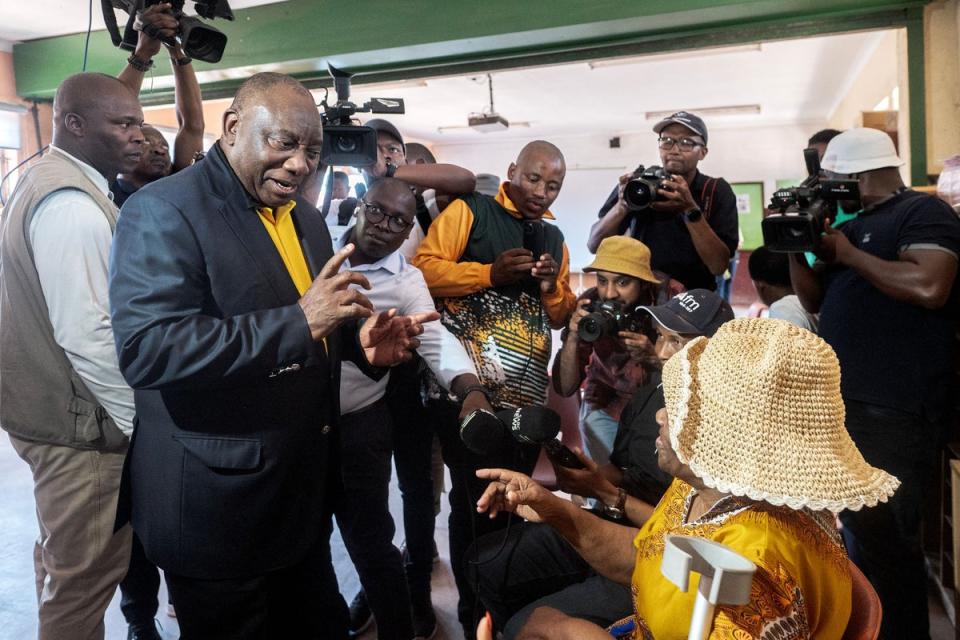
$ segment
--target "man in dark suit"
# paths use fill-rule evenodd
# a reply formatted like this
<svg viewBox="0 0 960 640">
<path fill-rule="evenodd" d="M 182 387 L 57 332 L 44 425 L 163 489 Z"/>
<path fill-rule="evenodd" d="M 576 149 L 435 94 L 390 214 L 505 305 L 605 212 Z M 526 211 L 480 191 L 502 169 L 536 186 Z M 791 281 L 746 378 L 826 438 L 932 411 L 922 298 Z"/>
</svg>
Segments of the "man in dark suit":
<svg viewBox="0 0 960 640">
<path fill-rule="evenodd" d="M 346 638 L 347 614 L 329 557 L 330 512 L 337 488 L 336 432 L 340 360 L 348 357 L 370 376 L 382 375 L 380 368 L 409 358 L 422 323 L 437 316 L 395 317 L 393 312 L 375 314 L 367 297 L 347 285 L 370 286 L 361 274 L 337 271 L 352 250 L 352 244 L 333 257 L 330 237 L 317 209 L 295 197 L 301 181 L 318 167 L 322 137 L 321 122 L 310 92 L 287 75 L 256 74 L 241 87 L 223 119 L 223 136 L 202 161 L 175 175 L 147 185 L 125 203 L 111 258 L 110 302 L 121 371 L 135 391 L 137 420 L 127 464 L 132 521 L 149 558 L 165 571 L 184 638 Z"/>
</svg>

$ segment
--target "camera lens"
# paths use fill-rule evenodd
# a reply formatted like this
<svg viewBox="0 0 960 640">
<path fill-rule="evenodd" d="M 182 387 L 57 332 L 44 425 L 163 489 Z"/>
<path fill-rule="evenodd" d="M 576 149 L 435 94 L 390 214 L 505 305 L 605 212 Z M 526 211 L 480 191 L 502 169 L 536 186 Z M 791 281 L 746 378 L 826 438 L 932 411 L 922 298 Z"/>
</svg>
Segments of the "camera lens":
<svg viewBox="0 0 960 640">
<path fill-rule="evenodd" d="M 602 336 L 603 332 L 603 326 L 597 319 L 594 314 L 590 314 L 582 319 L 578 326 L 578 337 L 585 342 L 594 342 Z"/>
<path fill-rule="evenodd" d="M 647 208 L 654 199 L 651 185 L 648 181 L 637 178 L 629 181 L 624 189 L 624 199 L 628 207 L 632 210 L 637 210 Z"/>
<path fill-rule="evenodd" d="M 343 153 L 354 153 L 357 149 L 357 140 L 351 136 L 339 136 L 335 142 L 336 151 Z"/>
</svg>

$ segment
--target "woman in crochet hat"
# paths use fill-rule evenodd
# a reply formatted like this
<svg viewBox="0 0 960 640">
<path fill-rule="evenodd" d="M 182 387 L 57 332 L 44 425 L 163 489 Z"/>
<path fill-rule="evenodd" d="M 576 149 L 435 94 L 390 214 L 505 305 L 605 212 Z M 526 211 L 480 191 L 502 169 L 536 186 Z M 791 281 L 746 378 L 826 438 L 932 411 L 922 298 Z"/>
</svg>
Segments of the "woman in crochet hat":
<svg viewBox="0 0 960 640">
<path fill-rule="evenodd" d="M 666 363 L 662 372 L 666 408 L 659 413 L 658 463 L 676 478 L 646 524 L 639 531 L 604 521 L 551 493 L 522 474 L 500 469 L 480 470 L 478 476 L 493 480 L 477 504 L 480 511 L 513 511 L 524 518 L 552 524 L 599 573 L 633 587 L 637 638 L 686 638 L 696 590 L 681 592 L 660 573 L 665 537 L 670 534 L 695 535 L 722 543 L 757 564 L 748 605 L 718 607 L 710 638 L 841 638 L 849 619 L 852 587 L 846 558 L 833 518 L 841 510 L 868 508 L 888 499 L 899 484 L 896 478 L 866 463 L 845 430 L 838 360 L 830 347 L 820 338 L 787 322 L 767 319 L 738 319 L 725 323 L 712 338 L 696 338 Z M 535 611 L 520 637 L 610 638 L 602 628 L 549 609 Z"/>
</svg>

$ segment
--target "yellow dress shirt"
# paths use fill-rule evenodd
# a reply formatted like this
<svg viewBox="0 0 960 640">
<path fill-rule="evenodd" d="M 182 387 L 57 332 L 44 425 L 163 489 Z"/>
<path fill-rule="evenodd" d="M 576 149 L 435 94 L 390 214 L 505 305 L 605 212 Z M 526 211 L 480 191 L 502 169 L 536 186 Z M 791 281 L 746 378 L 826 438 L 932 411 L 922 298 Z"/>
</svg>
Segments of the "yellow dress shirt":
<svg viewBox="0 0 960 640">
<path fill-rule="evenodd" d="M 289 274 L 301 296 L 306 292 L 313 280 L 304 256 L 292 217 L 292 212 L 296 203 L 291 201 L 275 210 L 265 206 L 257 209 L 260 219 L 277 249 Z"/>
</svg>

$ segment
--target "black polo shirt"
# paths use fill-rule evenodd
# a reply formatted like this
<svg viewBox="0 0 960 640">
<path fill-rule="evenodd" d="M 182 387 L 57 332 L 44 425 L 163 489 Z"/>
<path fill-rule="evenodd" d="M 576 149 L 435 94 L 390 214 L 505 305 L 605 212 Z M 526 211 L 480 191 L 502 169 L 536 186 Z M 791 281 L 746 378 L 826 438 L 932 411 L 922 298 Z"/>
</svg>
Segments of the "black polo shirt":
<svg viewBox="0 0 960 640">
<path fill-rule="evenodd" d="M 638 390 L 622 413 L 610 458 L 610 462 L 623 470 L 622 488 L 630 495 L 653 505 L 657 504 L 673 478 L 659 468 L 655 450 L 659 427 L 655 419 L 657 411 L 665 406 L 661 382 L 661 371 L 656 371 L 650 375 L 649 382 Z"/>
<path fill-rule="evenodd" d="M 825 291 L 820 313 L 820 335 L 835 349 L 841 368 L 841 390 L 844 398 L 894 409 L 920 416 L 932 422 L 939 421 L 948 409 L 953 376 L 954 336 L 958 314 L 958 288 L 955 281 L 949 301 L 941 309 L 931 310 L 891 298 L 872 285 L 854 269 L 831 266 L 825 273 Z M 938 198 L 913 191 L 906 191 L 839 227 L 855 247 L 885 260 L 896 261 L 901 252 L 910 249 L 937 250 L 960 256 L 960 221 L 950 207 Z"/>
<path fill-rule="evenodd" d="M 662 212 L 648 209 L 628 214 L 618 230 L 620 234 L 627 233 L 647 245 L 651 252 L 651 265 L 653 269 L 665 273 L 682 283 L 688 290 L 698 288 L 716 290 L 716 279 L 701 259 L 695 248 L 684 218 L 681 214 Z M 714 232 L 734 256 L 739 243 L 739 228 L 736 196 L 729 184 L 722 178 L 711 178 L 698 171 L 690 187 L 692 195 Z M 601 219 L 618 201 L 618 187 L 615 187 L 598 213 Z"/>
<path fill-rule="evenodd" d="M 139 189 L 136 186 L 123 179 L 118 177 L 110 186 L 110 190 L 113 195 L 113 201 L 119 209 L 129 197 Z"/>
</svg>

